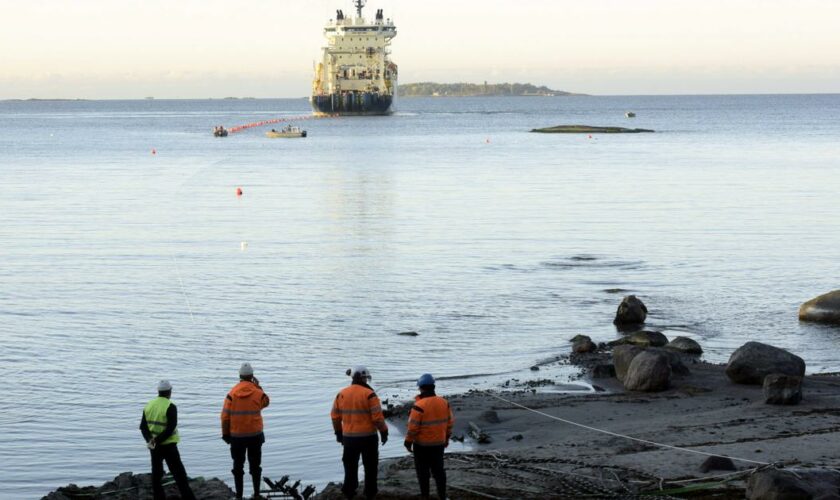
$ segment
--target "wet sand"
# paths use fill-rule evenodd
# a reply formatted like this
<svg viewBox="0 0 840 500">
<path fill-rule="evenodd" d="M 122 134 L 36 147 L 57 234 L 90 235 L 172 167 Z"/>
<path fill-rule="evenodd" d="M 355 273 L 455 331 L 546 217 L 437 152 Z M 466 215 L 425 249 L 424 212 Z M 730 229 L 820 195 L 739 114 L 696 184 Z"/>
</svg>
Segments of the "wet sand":
<svg viewBox="0 0 840 500">
<path fill-rule="evenodd" d="M 681 494 L 677 488 L 700 484 L 728 498 L 743 498 L 745 474 L 762 463 L 834 467 L 840 465 L 836 450 L 836 433 L 840 431 L 840 377 L 832 375 L 811 375 L 803 381 L 803 402 L 794 406 L 765 405 L 761 387 L 732 384 L 724 373 L 724 366 L 699 362 L 688 365 L 692 374 L 673 378 L 671 389 L 658 393 L 626 393 L 616 378 L 592 380 L 603 392 L 558 394 L 528 390 L 474 391 L 449 398 L 457 419 L 454 436 L 466 436 L 466 443 L 474 445 L 473 452 L 446 454 L 450 498 L 571 498 L 584 495 L 613 496 L 620 493 L 663 490 L 672 494 Z M 381 462 L 380 486 L 383 498 L 411 498 L 419 494 L 412 459 L 408 456 Z M 733 471 L 713 470 L 703 473 L 699 467 L 709 457 L 691 452 L 660 447 L 577 427 L 524 409 L 510 403 L 516 403 L 541 412 L 614 433 L 702 452 L 742 458 L 733 462 L 738 472 L 745 472 L 720 485 L 721 475 L 734 475 Z M 469 434 L 471 421 L 492 439 L 489 444 L 478 444 Z M 389 423 L 404 430 L 406 407 L 397 407 Z M 609 357 L 608 353 L 576 357 L 582 367 Z M 490 422 L 483 415 L 490 410 L 497 412 L 498 422 Z M 329 487 L 320 498 L 334 498 Z M 705 481 L 690 481 L 701 478 L 713 478 Z"/>
</svg>

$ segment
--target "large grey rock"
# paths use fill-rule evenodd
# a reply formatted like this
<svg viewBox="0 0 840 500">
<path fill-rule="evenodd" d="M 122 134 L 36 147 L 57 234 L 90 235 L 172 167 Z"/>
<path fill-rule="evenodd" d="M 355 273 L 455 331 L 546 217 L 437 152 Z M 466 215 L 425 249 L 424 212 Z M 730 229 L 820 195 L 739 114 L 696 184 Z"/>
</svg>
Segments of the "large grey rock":
<svg viewBox="0 0 840 500">
<path fill-rule="evenodd" d="M 643 351 L 634 357 L 629 367 L 623 382 L 625 389 L 633 391 L 652 392 L 656 392 L 664 390 L 669 387 L 672 372 L 669 360 L 665 354 L 647 351 Z"/>
<path fill-rule="evenodd" d="M 619 305 L 613 323 L 618 325 L 641 324 L 645 322 L 648 310 L 642 301 L 634 295 L 625 296 Z"/>
<path fill-rule="evenodd" d="M 788 405 L 798 404 L 802 398 L 802 377 L 780 374 L 769 374 L 764 378 L 763 385 L 763 391 L 765 399 L 765 403 L 769 404 Z"/>
<path fill-rule="evenodd" d="M 799 357 L 783 349 L 757 342 L 747 342 L 731 355 L 725 371 L 728 377 L 735 383 L 748 384 L 763 384 L 764 377 L 774 373 L 798 376 L 803 376 L 805 372 L 805 362 Z"/>
<path fill-rule="evenodd" d="M 746 499 L 751 500 L 824 500 L 840 498 L 840 472 L 827 469 L 780 469 L 770 468 L 755 473 L 750 476 L 746 490 Z"/>
<path fill-rule="evenodd" d="M 646 348 L 647 351 L 663 354 L 668 359 L 672 370 L 672 374 L 677 375 L 689 375 L 690 371 L 687 366 L 683 362 L 683 358 L 679 353 L 664 348 L 654 347 Z"/>
<path fill-rule="evenodd" d="M 644 349 L 640 347 L 631 345 L 619 345 L 614 348 L 612 352 L 613 358 L 613 364 L 615 368 L 616 376 L 619 380 L 623 381 L 625 376 L 634 357 L 641 353 Z"/>
<path fill-rule="evenodd" d="M 799 319 L 803 321 L 809 321 L 836 324 L 840 324 L 840 290 L 835 290 L 819 296 L 808 301 L 802 304 L 799 309 Z"/>
<path fill-rule="evenodd" d="M 587 353 L 595 351 L 597 347 L 592 341 L 590 337 L 582 335 L 579 335 L 573 338 L 572 348 L 572 352 L 577 353 Z"/>
<path fill-rule="evenodd" d="M 680 336 L 673 339 L 665 345 L 665 348 L 674 351 L 687 354 L 702 354 L 702 349 L 699 343 L 692 339 Z"/>
<path fill-rule="evenodd" d="M 664 346 L 669 342 L 666 336 L 660 332 L 654 331 L 642 330 L 633 333 L 626 337 L 627 343 L 643 347 L 660 347 Z"/>
</svg>

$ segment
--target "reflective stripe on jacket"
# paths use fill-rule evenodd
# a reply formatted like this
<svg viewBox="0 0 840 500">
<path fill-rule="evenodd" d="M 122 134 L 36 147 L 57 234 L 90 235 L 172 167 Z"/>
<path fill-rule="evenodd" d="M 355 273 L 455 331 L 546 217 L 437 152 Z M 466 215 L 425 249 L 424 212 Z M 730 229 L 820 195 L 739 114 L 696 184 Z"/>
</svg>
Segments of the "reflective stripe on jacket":
<svg viewBox="0 0 840 500">
<path fill-rule="evenodd" d="M 448 403 L 444 398 L 434 395 L 416 396 L 415 402 L 410 412 L 405 442 L 413 442 L 421 446 L 445 446 L 449 441 L 455 419 Z"/>
<path fill-rule="evenodd" d="M 335 433 L 342 433 L 344 437 L 363 437 L 377 434 L 377 430 L 387 433 L 387 429 L 378 396 L 368 385 L 354 383 L 339 392 L 335 399 L 331 413 Z"/>
<path fill-rule="evenodd" d="M 166 429 L 168 421 L 167 415 L 167 411 L 171 403 L 170 398 L 158 397 L 148 402 L 144 409 L 144 414 L 147 426 L 153 437 L 157 437 Z M 180 441 L 176 428 L 170 437 L 165 440 L 161 445 L 165 445 L 177 443 Z"/>
<path fill-rule="evenodd" d="M 261 410 L 269 405 L 269 398 L 260 387 L 250 381 L 242 380 L 228 394 L 225 399 L 221 415 L 222 434 L 234 438 L 242 438 L 260 435 L 263 431 L 263 422 L 261 414 Z"/>
</svg>

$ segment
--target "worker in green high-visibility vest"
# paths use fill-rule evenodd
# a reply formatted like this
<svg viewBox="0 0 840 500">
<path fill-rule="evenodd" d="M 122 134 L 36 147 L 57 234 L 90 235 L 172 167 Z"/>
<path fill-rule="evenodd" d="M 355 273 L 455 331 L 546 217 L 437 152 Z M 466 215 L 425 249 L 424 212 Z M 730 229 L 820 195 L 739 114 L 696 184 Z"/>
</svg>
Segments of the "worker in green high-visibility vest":
<svg viewBox="0 0 840 500">
<path fill-rule="evenodd" d="M 140 424 L 140 429 L 150 451 L 152 471 L 152 483 L 154 500 L 165 500 L 166 496 L 162 485 L 163 469 L 164 460 L 170 472 L 173 476 L 179 489 L 181 498 L 185 500 L 196 500 L 189 484 L 188 479 L 177 448 L 179 437 L 177 430 L 177 408 L 170 400 L 172 389 L 170 382 L 162 379 L 157 386 L 158 397 L 154 398 L 145 406 Z"/>
</svg>

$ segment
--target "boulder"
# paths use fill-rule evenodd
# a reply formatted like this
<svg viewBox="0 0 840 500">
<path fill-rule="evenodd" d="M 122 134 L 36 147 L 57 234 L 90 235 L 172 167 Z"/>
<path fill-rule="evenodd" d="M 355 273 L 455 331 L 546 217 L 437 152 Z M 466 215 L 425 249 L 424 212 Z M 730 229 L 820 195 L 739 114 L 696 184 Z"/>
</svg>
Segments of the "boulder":
<svg viewBox="0 0 840 500">
<path fill-rule="evenodd" d="M 688 375 L 691 373 L 687 366 L 683 363 L 683 359 L 680 353 L 663 348 L 655 347 L 645 349 L 648 351 L 658 353 L 664 355 L 669 361 L 670 367 L 671 365 L 672 374 L 681 376 Z"/>
<path fill-rule="evenodd" d="M 625 376 L 634 357 L 641 353 L 644 349 L 638 346 L 626 345 L 619 345 L 614 348 L 612 352 L 613 358 L 613 363 L 616 373 L 616 377 L 623 382 Z"/>
<path fill-rule="evenodd" d="M 622 301 L 619 305 L 613 323 L 617 325 L 640 324 L 644 323 L 648 312 L 646 307 L 643 302 L 634 295 L 624 296 Z"/>
<path fill-rule="evenodd" d="M 765 403 L 769 404 L 788 405 L 793 405 L 797 404 L 801 401 L 802 397 L 801 385 L 803 380 L 801 376 L 794 376 L 774 373 L 766 376 L 763 382 L 763 391 L 765 399 Z"/>
<path fill-rule="evenodd" d="M 835 324 L 840 324 L 840 290 L 835 290 L 819 296 L 808 301 L 802 304 L 799 309 L 799 320 Z"/>
<path fill-rule="evenodd" d="M 665 348 L 676 352 L 688 354 L 702 354 L 702 349 L 699 343 L 692 339 L 680 336 L 673 339 L 665 345 Z"/>
<path fill-rule="evenodd" d="M 783 349 L 757 342 L 747 342 L 731 355 L 725 370 L 728 377 L 735 383 L 748 384 L 763 384 L 765 376 L 776 373 L 786 375 L 803 376 L 805 372 L 805 362 L 799 357 Z"/>
<path fill-rule="evenodd" d="M 655 352 L 643 351 L 634 357 L 630 365 L 623 381 L 625 389 L 633 391 L 652 392 L 656 392 L 664 390 L 669 387 L 672 372 L 669 360 L 664 354 Z"/>
<path fill-rule="evenodd" d="M 595 351 L 597 347 L 588 336 L 578 335 L 573 340 L 572 348 L 572 352 L 577 353 L 587 353 Z"/>
<path fill-rule="evenodd" d="M 769 468 L 754 473 L 749 478 L 746 490 L 746 498 L 750 500 L 783 500 L 806 499 L 823 500 L 840 498 L 840 472 L 828 469 L 806 469 L 802 468 L 790 469 L 783 469 Z"/>
<path fill-rule="evenodd" d="M 665 346 L 668 342 L 667 338 L 662 332 L 642 330 L 631 334 L 625 339 L 628 343 L 642 347 L 660 347 Z"/>
</svg>

